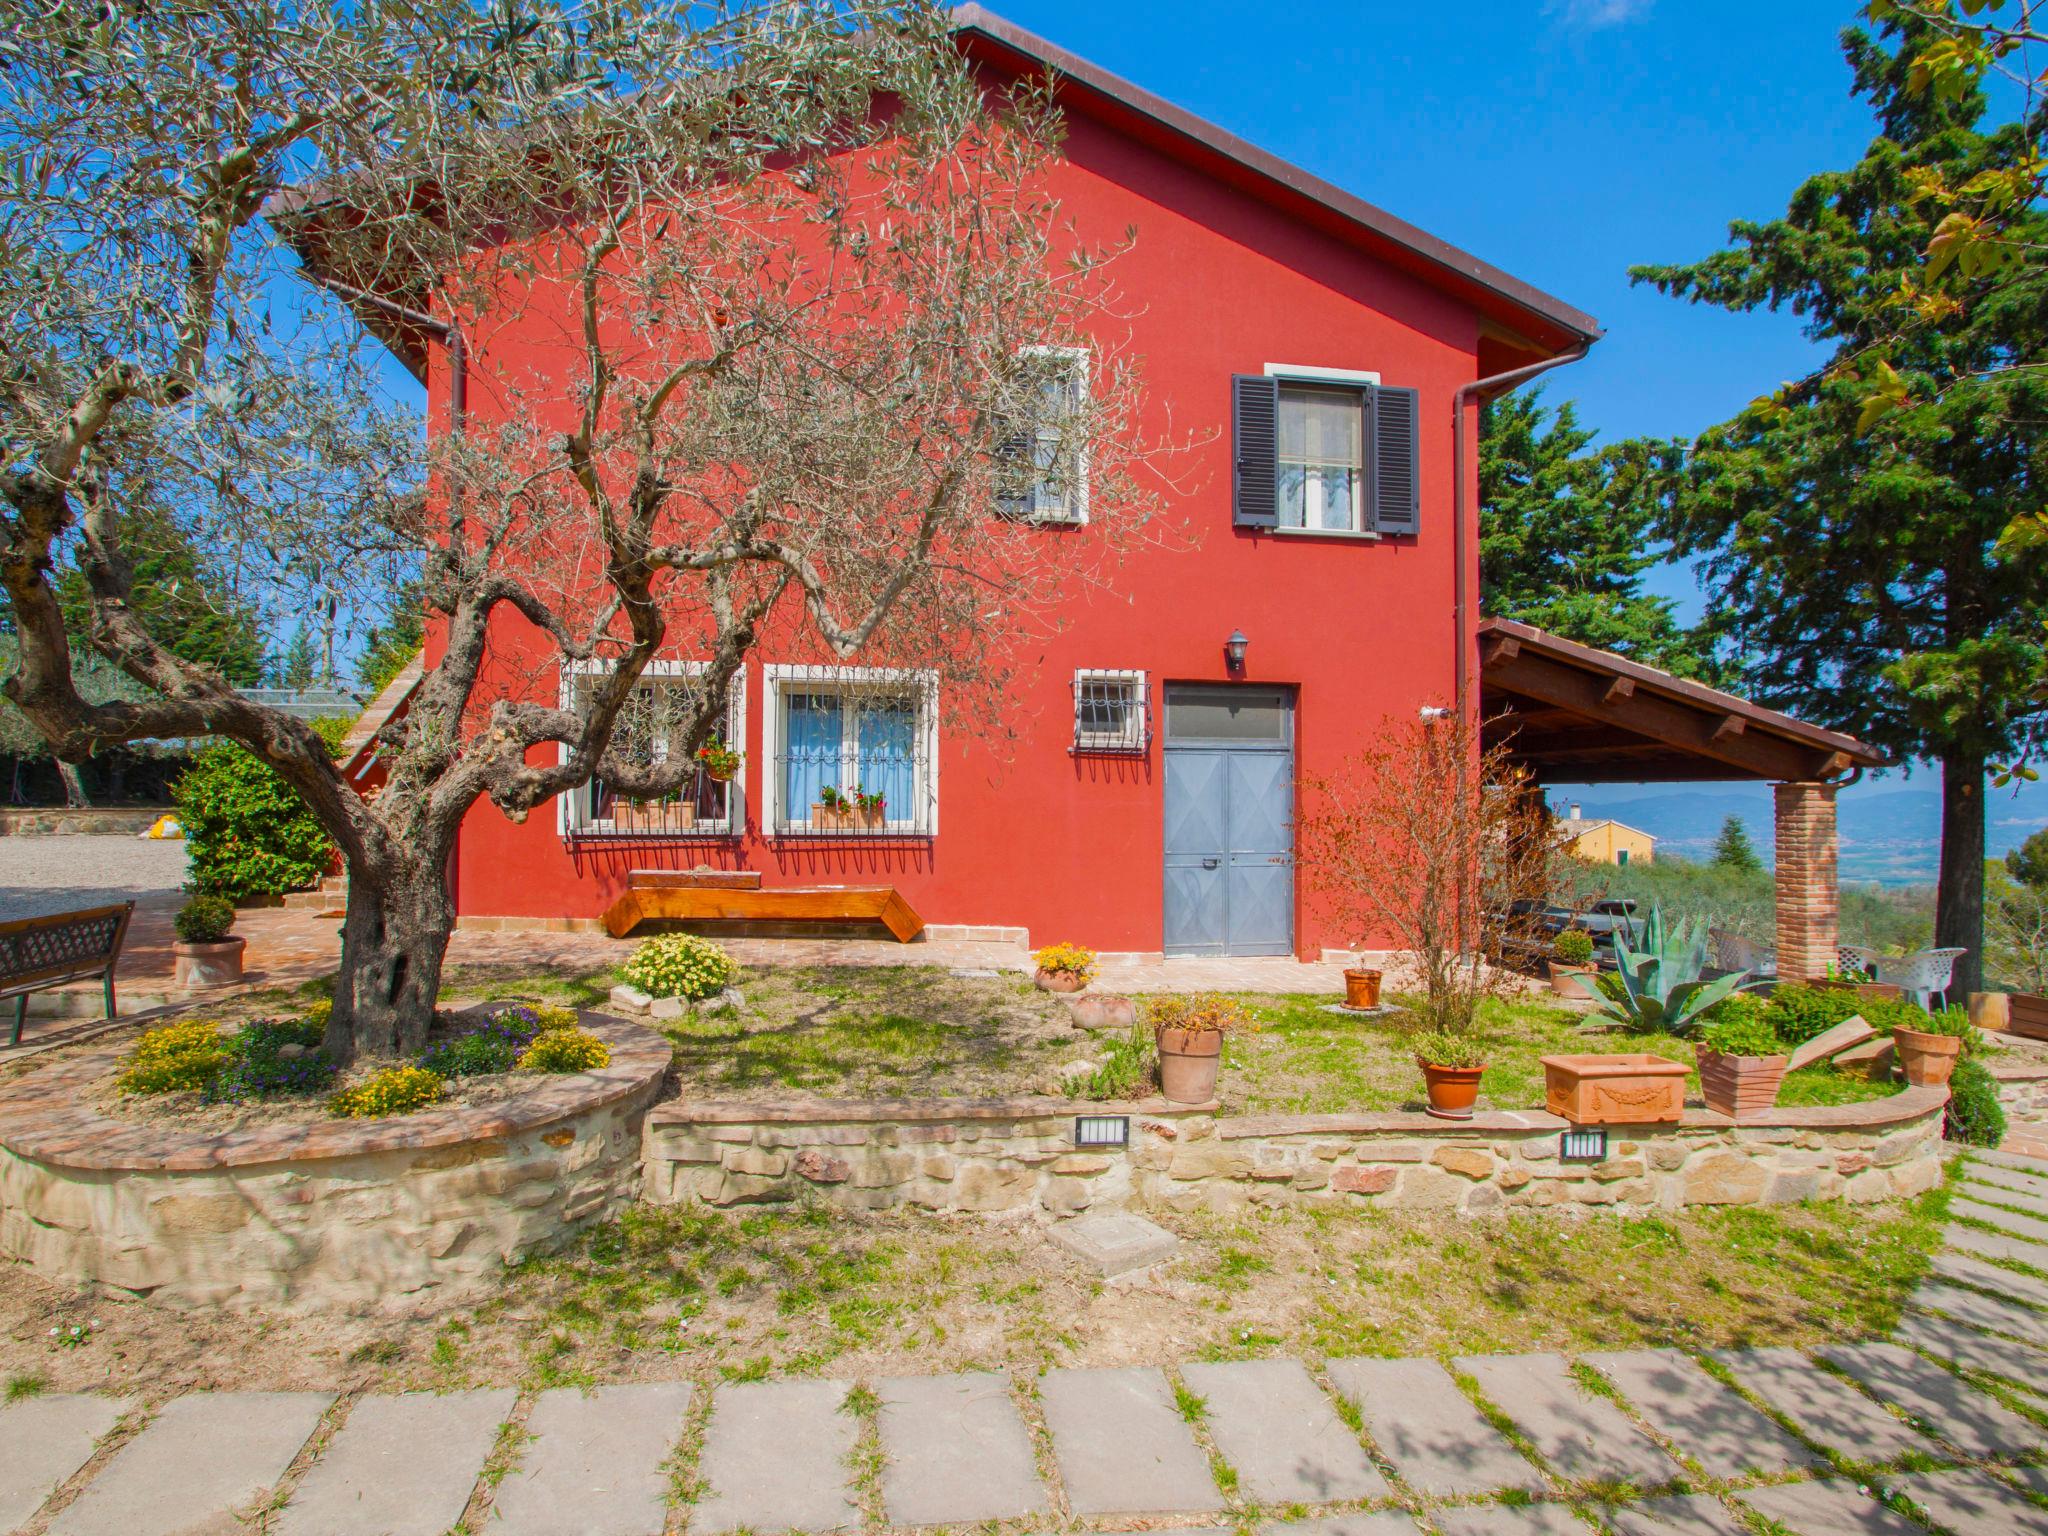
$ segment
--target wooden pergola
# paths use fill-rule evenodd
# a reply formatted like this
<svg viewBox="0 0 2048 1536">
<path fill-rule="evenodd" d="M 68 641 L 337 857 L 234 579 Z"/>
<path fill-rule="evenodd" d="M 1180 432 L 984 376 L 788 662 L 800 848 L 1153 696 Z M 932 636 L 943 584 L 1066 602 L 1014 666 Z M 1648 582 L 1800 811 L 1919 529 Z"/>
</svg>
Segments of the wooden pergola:
<svg viewBox="0 0 2048 1536">
<path fill-rule="evenodd" d="M 1479 627 L 1481 706 L 1486 744 L 1499 746 L 1539 784 L 1736 780 L 1774 783 L 1776 847 L 1776 917 L 1779 975 L 1788 979 L 1820 977 L 1835 960 L 1838 901 L 1834 792 L 1865 769 L 1887 766 L 1888 758 L 1867 744 L 1693 681 L 1513 621 L 1489 617 Z"/>
</svg>

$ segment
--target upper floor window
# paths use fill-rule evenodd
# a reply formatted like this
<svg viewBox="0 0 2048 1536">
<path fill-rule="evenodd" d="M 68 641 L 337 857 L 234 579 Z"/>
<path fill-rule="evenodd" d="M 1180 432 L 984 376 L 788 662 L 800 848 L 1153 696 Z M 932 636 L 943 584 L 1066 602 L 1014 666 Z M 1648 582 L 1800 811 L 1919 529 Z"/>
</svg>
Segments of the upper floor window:
<svg viewBox="0 0 2048 1536">
<path fill-rule="evenodd" d="M 1419 528 L 1418 391 L 1379 384 L 1369 375 L 1348 378 L 1333 370 L 1302 370 L 1302 377 L 1275 372 L 1233 378 L 1233 522 L 1243 527 L 1330 534 L 1413 535 Z"/>
<path fill-rule="evenodd" d="M 740 786 L 698 767 L 676 789 L 660 796 L 636 794 L 609 784 L 602 773 L 560 798 L 559 825 L 565 835 L 575 837 L 720 837 L 736 835 L 743 825 Z M 684 753 L 699 700 L 704 662 L 653 662 L 641 675 L 614 723 L 610 755 L 636 763 L 667 765 Z M 724 727 L 718 734 L 727 746 L 742 750 L 745 719 L 743 678 L 733 679 Z M 596 662 L 571 667 L 564 675 L 561 691 L 563 708 L 578 708 L 579 696 L 610 663 Z"/>
<path fill-rule="evenodd" d="M 1089 385 L 1088 355 L 1084 349 L 1047 347 L 1026 349 L 1025 406 L 1006 426 L 998 451 L 1004 462 L 998 502 L 1005 516 L 1041 523 L 1085 523 L 1088 515 L 1088 458 L 1082 438 Z"/>
<path fill-rule="evenodd" d="M 1364 395 L 1356 389 L 1283 385 L 1278 389 L 1278 527 L 1361 532 L 1364 510 L 1365 462 L 1363 441 Z"/>
</svg>

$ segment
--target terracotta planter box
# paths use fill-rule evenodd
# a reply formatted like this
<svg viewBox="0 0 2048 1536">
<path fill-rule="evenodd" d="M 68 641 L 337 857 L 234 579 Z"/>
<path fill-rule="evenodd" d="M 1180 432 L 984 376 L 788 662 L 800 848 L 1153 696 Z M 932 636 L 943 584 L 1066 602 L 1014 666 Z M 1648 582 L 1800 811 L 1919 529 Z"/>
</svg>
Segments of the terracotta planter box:
<svg viewBox="0 0 2048 1536">
<path fill-rule="evenodd" d="M 1345 1007 L 1361 1010 L 1375 1009 L 1379 1006 L 1382 972 L 1376 969 L 1345 969 L 1344 975 L 1346 987 Z"/>
<path fill-rule="evenodd" d="M 1550 960 L 1547 964 L 1550 983 L 1554 996 L 1591 1001 L 1595 996 L 1592 979 L 1597 973 L 1597 968 L 1591 965 L 1575 965 Z"/>
<path fill-rule="evenodd" d="M 832 808 L 815 802 L 810 808 L 810 826 L 813 831 L 858 832 L 882 830 L 886 823 L 886 809 Z"/>
<path fill-rule="evenodd" d="M 189 989 L 225 985 L 241 980 L 246 941 L 237 935 L 212 943 L 173 942 L 174 980 L 179 987 Z"/>
<path fill-rule="evenodd" d="M 1484 1065 L 1469 1067 L 1446 1067 L 1417 1059 L 1424 1076 L 1426 1095 L 1425 1113 L 1436 1118 L 1452 1120 L 1469 1120 L 1473 1118 Z"/>
<path fill-rule="evenodd" d="M 1896 1027 L 1892 1033 L 1902 1074 L 1910 1086 L 1942 1086 L 1948 1083 L 1961 1053 L 1963 1041 L 1958 1037 Z"/>
<path fill-rule="evenodd" d="M 1091 1030 L 1128 1029 L 1136 1024 L 1136 1003 L 1133 997 L 1113 994 L 1085 994 L 1073 998 L 1067 1005 L 1075 1028 Z"/>
<path fill-rule="evenodd" d="M 1541 1058 L 1546 1074 L 1546 1108 L 1551 1113 L 1579 1125 L 1673 1123 L 1682 1118 L 1687 1067 L 1683 1063 L 1647 1053 L 1558 1055 Z"/>
<path fill-rule="evenodd" d="M 1215 1100 L 1222 1036 L 1218 1031 L 1190 1031 L 1162 1028 L 1156 1034 L 1162 1096 L 1171 1102 L 1183 1104 L 1206 1104 Z"/>
<path fill-rule="evenodd" d="M 2011 1033 L 2027 1038 L 2048 1040 L 2048 996 L 2019 993 L 2008 994 L 2007 1007 L 2007 1028 Z"/>
<path fill-rule="evenodd" d="M 1773 1109 L 1791 1058 L 1785 1054 L 1763 1057 L 1725 1055 L 1705 1048 L 1698 1053 L 1698 1068 L 1705 1102 L 1709 1109 L 1738 1119 Z"/>
<path fill-rule="evenodd" d="M 1081 992 L 1087 985 L 1087 981 L 1080 973 L 1064 970 L 1051 970 L 1040 966 L 1034 973 L 1034 981 L 1039 989 L 1050 992 L 1068 994 Z"/>
</svg>

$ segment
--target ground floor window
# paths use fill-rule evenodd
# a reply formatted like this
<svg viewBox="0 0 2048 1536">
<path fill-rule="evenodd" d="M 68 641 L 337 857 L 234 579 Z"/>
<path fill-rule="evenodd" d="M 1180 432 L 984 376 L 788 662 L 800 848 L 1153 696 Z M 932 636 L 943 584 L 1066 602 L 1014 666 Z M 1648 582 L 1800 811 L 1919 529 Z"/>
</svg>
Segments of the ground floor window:
<svg viewBox="0 0 2048 1536">
<path fill-rule="evenodd" d="M 928 834 L 936 830 L 936 687 L 929 675 L 888 670 L 809 668 L 769 668 L 768 727 L 776 744 L 767 768 L 772 828 L 778 835 Z"/>
<path fill-rule="evenodd" d="M 562 831 L 573 837 L 720 837 L 736 835 L 744 824 L 739 782 L 721 781 L 700 768 L 672 793 L 660 797 L 629 796 L 606 783 L 602 775 L 562 798 Z M 634 762 L 662 765 L 672 761 L 687 749 L 686 733 L 700 694 L 703 662 L 652 663 L 636 684 L 614 727 L 613 754 Z M 745 706 L 743 679 L 734 679 L 723 742 L 743 751 Z M 597 663 L 570 673 L 563 684 L 563 707 L 576 708 L 578 694 L 605 663 Z"/>
</svg>

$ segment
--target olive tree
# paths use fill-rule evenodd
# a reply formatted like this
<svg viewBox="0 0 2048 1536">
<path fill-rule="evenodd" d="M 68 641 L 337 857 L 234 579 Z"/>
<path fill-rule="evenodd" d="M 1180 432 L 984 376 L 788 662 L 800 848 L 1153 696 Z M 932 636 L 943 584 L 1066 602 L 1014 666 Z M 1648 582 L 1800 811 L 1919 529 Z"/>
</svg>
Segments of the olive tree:
<svg viewBox="0 0 2048 1536">
<path fill-rule="evenodd" d="M 624 794 L 658 796 L 679 789 L 749 656 L 929 668 L 946 689 L 1000 698 L 1025 638 L 1056 622 L 1061 595 L 1105 570 L 1154 494 L 1108 268 L 1126 236 L 1091 244 L 1043 189 L 1061 137 L 1047 94 L 980 78 L 927 8 L 794 2 L 741 13 L 657 0 L 326 4 L 284 0 L 0 0 L 0 129 L 12 151 L 0 264 L 7 364 L 0 573 L 21 646 L 6 694 L 64 758 L 137 737 L 215 735 L 238 741 L 294 785 L 340 848 L 350 890 L 328 1047 L 339 1054 L 411 1052 L 428 1029 L 454 910 L 444 876 L 462 819 L 482 800 L 516 821 L 598 774 Z M 136 618 L 128 532 L 143 515 L 169 517 L 284 612 L 417 583 L 435 661 L 380 746 L 390 777 L 372 801 L 353 793 L 309 725 L 246 699 Z M 706 664 L 664 763 L 627 749 L 622 719 L 647 664 L 673 655 Z M 1087 467 L 1089 526 L 1055 535 L 1014 514 L 1021 482 Z M 430 443 L 379 380 L 375 346 L 404 356 L 447 404 Z M 116 664 L 146 696 L 95 701 L 77 684 L 74 641 Z M 82 574 L 91 600 L 71 624 L 54 588 L 66 566 Z M 1069 392 L 1063 360 L 1082 347 L 1090 387 Z M 551 680 L 573 664 L 580 686 L 558 698 Z"/>
</svg>

